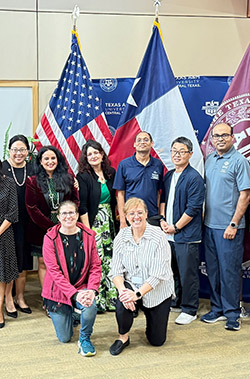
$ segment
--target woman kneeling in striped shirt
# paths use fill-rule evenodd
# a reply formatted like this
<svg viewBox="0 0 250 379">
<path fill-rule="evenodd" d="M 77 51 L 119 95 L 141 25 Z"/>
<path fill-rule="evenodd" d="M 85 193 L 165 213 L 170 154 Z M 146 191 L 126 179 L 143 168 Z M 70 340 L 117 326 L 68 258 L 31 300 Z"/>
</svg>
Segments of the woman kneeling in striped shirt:
<svg viewBox="0 0 250 379">
<path fill-rule="evenodd" d="M 133 323 L 133 313 L 140 309 L 144 312 L 146 319 L 146 336 L 150 344 L 156 346 L 162 346 L 166 340 L 167 328 L 170 306 L 171 297 L 174 292 L 174 287 L 173 276 L 171 268 L 171 254 L 169 245 L 165 235 L 159 227 L 149 225 L 147 222 L 147 207 L 143 200 L 136 198 L 131 198 L 125 203 L 124 212 L 130 225 L 120 230 L 114 241 L 113 255 L 110 274 L 119 294 L 116 305 L 116 317 L 118 323 L 119 337 L 110 347 L 110 354 L 115 355 L 120 354 L 124 348 L 130 345 L 129 332 Z"/>
</svg>

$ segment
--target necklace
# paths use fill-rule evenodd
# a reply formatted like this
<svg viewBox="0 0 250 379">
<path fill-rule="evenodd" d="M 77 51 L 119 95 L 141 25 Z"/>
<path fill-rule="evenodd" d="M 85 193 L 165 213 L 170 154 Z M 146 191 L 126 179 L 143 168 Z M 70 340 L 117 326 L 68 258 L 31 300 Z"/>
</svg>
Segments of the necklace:
<svg viewBox="0 0 250 379">
<path fill-rule="evenodd" d="M 49 199 L 50 199 L 53 210 L 57 210 L 59 206 L 59 192 L 57 192 L 54 188 L 53 184 L 52 180 L 51 183 L 47 178 L 47 182 L 49 194 Z M 54 200 L 56 196 L 56 202 L 55 204 Z M 52 186 L 53 188 L 51 188 Z"/>
<path fill-rule="evenodd" d="M 102 171 L 99 173 L 95 171 L 95 173 L 98 177 L 98 178 L 103 185 L 105 183 L 105 179 L 104 175 Z"/>
<path fill-rule="evenodd" d="M 13 166 L 10 163 L 11 170 L 13 177 L 13 178 L 15 182 L 19 187 L 23 186 L 26 180 L 26 164 L 24 167 L 24 175 L 22 183 L 19 183 L 16 177 Z"/>
</svg>

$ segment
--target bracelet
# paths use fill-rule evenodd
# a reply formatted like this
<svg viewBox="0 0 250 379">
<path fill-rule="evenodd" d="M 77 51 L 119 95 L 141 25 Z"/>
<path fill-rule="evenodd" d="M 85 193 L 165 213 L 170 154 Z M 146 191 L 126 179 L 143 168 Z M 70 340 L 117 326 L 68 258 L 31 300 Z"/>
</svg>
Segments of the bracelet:
<svg viewBox="0 0 250 379">
<path fill-rule="evenodd" d="M 180 232 L 182 231 L 175 225 L 177 224 L 173 224 L 175 231 L 176 234 Z"/>
</svg>

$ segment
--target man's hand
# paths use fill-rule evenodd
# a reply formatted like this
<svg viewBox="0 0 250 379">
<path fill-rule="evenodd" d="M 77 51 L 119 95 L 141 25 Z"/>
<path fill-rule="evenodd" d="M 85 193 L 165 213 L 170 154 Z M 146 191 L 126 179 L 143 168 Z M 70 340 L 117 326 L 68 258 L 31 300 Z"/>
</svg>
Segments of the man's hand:
<svg viewBox="0 0 250 379">
<path fill-rule="evenodd" d="M 175 229 L 173 225 L 169 225 L 166 221 L 162 221 L 161 220 L 160 225 L 163 231 L 167 234 L 174 234 L 176 233 Z"/>
<path fill-rule="evenodd" d="M 226 229 L 223 236 L 225 240 L 226 239 L 234 239 L 237 232 L 237 229 L 232 227 L 230 224 Z"/>
</svg>

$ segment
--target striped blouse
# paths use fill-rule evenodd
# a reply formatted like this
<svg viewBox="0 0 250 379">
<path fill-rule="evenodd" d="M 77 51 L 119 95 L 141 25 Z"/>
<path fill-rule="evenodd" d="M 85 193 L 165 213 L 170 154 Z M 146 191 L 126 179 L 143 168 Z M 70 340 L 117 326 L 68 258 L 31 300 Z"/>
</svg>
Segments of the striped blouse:
<svg viewBox="0 0 250 379">
<path fill-rule="evenodd" d="M 143 296 L 143 305 L 148 308 L 156 306 L 174 294 L 174 287 L 173 274 L 171 268 L 171 250 L 165 234 L 159 227 L 153 226 L 147 223 L 145 232 L 138 245 L 133 239 L 131 227 L 127 227 L 120 230 L 114 241 L 113 254 L 111 265 L 111 270 L 109 275 L 112 279 L 117 276 L 123 277 L 132 287 L 136 292 L 146 281 L 153 289 Z M 138 284 L 138 278 L 142 279 L 140 284 Z"/>
</svg>

